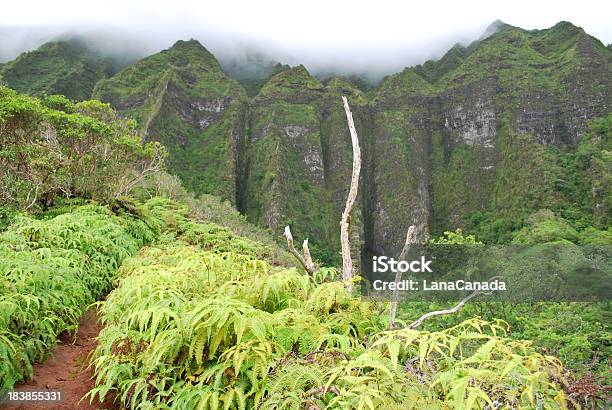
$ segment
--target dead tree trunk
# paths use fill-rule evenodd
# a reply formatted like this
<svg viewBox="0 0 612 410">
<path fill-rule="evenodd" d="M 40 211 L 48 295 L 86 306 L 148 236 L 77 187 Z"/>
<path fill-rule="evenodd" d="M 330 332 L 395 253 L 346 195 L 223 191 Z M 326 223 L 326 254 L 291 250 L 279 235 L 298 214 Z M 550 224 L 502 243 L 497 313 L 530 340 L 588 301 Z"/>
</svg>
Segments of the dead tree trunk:
<svg viewBox="0 0 612 410">
<path fill-rule="evenodd" d="M 361 166 L 361 155 L 358 138 L 354 123 L 347 98 L 344 95 L 342 98 L 346 115 L 351 138 L 353 155 L 353 161 L 351 182 L 345 208 L 340 222 L 342 259 L 343 263 L 342 272 L 342 279 L 347 285 L 348 290 L 352 291 L 353 267 L 353 262 L 351 256 L 349 236 L 349 229 L 351 218 L 352 210 L 357 196 L 359 177 Z"/>
<path fill-rule="evenodd" d="M 397 285 L 401 279 L 401 273 L 398 269 L 395 276 L 395 280 L 396 286 L 393 292 L 392 297 L 389 328 L 391 330 L 394 328 L 396 319 L 397 309 L 399 298 L 399 290 L 397 289 Z M 411 245 L 416 242 L 416 230 L 414 225 L 411 225 L 408 229 L 406 239 L 398 260 L 400 261 L 404 260 L 408 255 Z"/>
<path fill-rule="evenodd" d="M 308 274 L 311 277 L 314 273 L 314 264 L 311 257 L 308 246 L 308 239 L 305 239 L 303 243 L 303 249 L 304 257 L 299 253 L 294 246 L 293 239 L 289 226 L 285 226 L 284 235 L 286 237 L 287 243 L 289 250 L 296 258 Z"/>
<path fill-rule="evenodd" d="M 470 300 L 480 295 L 490 295 L 493 293 L 482 291 L 477 290 L 472 293 L 463 299 L 456 305 L 452 308 L 448 309 L 429 312 L 423 315 L 418 319 L 409 325 L 407 328 L 414 329 L 422 324 L 428 318 L 437 316 L 444 315 L 452 314 L 457 312 Z M 502 276 L 496 276 L 487 280 L 487 283 L 497 279 L 502 279 Z"/>
</svg>

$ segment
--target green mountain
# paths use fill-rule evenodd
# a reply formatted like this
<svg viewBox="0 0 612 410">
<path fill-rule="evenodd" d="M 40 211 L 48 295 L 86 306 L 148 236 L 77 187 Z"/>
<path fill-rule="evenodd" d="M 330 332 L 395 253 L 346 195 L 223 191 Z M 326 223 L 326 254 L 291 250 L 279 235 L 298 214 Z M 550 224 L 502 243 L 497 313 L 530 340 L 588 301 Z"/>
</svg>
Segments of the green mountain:
<svg viewBox="0 0 612 410">
<path fill-rule="evenodd" d="M 520 224 L 524 216 L 541 207 L 562 210 L 569 205 L 558 183 L 566 178 L 561 162 L 562 153 L 574 150 L 587 126 L 587 119 L 608 115 L 612 104 L 612 54 L 597 40 L 571 24 L 562 22 L 547 30 L 528 31 L 502 24 L 494 34 L 466 49 L 455 47 L 440 60 L 405 70 L 386 79 L 372 97 L 369 106 L 373 116 L 368 134 L 374 136 L 374 144 L 369 151 L 373 161 L 370 165 L 378 194 L 367 203 L 366 218 L 371 224 L 372 247 L 384 250 L 401 245 L 405 227 L 397 224 L 403 220 L 416 220 L 431 231 L 440 233 L 443 229 L 469 226 L 469 220 L 476 213 L 493 214 L 493 219 L 508 218 L 507 223 Z"/>
<path fill-rule="evenodd" d="M 197 193 L 213 193 L 235 202 L 238 175 L 236 170 L 240 168 L 245 135 L 246 93 L 239 83 L 225 75 L 216 59 L 196 40 L 178 41 L 169 49 L 144 59 L 121 71 L 111 78 L 99 81 L 92 96 L 110 104 L 123 114 L 137 120 L 144 139 L 161 141 L 169 152 L 169 169 L 181 178 L 187 187 Z"/>
<path fill-rule="evenodd" d="M 61 94 L 75 100 L 84 100 L 90 98 L 95 85 L 99 80 L 112 74 L 113 63 L 87 48 L 84 44 L 76 40 L 70 41 L 56 41 L 47 43 L 34 51 L 23 53 L 15 60 L 0 66 L 0 82 L 18 91 L 38 96 L 49 94 Z"/>
<path fill-rule="evenodd" d="M 285 225 L 290 224 L 299 237 L 318 238 L 311 245 L 318 256 L 333 259 L 339 249 L 337 239 L 339 216 L 343 208 L 352 167 L 350 139 L 342 106 L 338 104 L 342 94 L 350 95 L 357 101 L 365 102 L 363 95 L 348 83 L 340 80 L 329 82 L 327 87 L 311 76 L 302 65 L 273 76 L 251 102 L 247 159 L 239 207 L 253 221 L 270 227 L 276 232 L 281 232 Z M 355 235 L 359 236 L 362 229 L 358 214 L 354 220 Z"/>
<path fill-rule="evenodd" d="M 344 205 L 351 169 L 350 139 L 340 97 L 348 94 L 360 138 L 364 158 L 359 202 L 353 225 L 355 243 L 367 252 L 398 253 L 408 225 L 417 223 L 421 237 L 440 234 L 447 229 L 464 228 L 487 241 L 511 241 L 513 233 L 527 225 L 529 214 L 548 208 L 580 230 L 589 226 L 606 230 L 610 179 L 609 133 L 588 125 L 593 118 L 606 117 L 612 105 L 612 51 L 571 23 L 562 22 L 547 30 L 525 30 L 496 21 L 481 39 L 466 47 L 457 44 L 437 61 L 429 61 L 385 78 L 379 86 L 365 92 L 356 87 L 354 79 L 332 78 L 322 83 L 301 67 L 263 67 L 254 78 L 239 77 L 240 83 L 226 75 L 215 57 L 195 40 L 183 41 L 97 82 L 93 96 L 112 105 L 121 114 L 135 119 L 144 139 L 161 141 L 169 150 L 169 167 L 194 193 L 212 193 L 229 200 L 254 223 L 269 227 L 278 236 L 289 223 L 298 238 L 309 237 L 316 255 L 328 261 L 338 258 L 338 220 Z M 21 56 L 0 69 L 2 73 L 28 73 L 17 64 L 31 55 L 40 56 L 37 67 L 49 65 L 57 60 L 38 51 Z M 34 93 L 53 88 L 42 76 Z M 92 88 L 82 87 L 83 96 Z M 230 71 L 245 74 L 234 66 Z"/>
</svg>

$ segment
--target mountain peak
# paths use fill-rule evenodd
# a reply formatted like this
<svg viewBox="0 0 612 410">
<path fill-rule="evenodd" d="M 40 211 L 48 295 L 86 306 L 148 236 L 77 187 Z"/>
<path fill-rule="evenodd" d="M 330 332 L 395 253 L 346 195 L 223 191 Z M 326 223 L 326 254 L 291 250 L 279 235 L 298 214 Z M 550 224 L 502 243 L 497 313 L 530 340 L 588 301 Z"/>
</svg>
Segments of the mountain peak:
<svg viewBox="0 0 612 410">
<path fill-rule="evenodd" d="M 515 27 L 506 23 L 501 20 L 498 19 L 493 22 L 485 29 L 484 33 L 480 36 L 479 40 L 483 40 L 498 32 Z"/>
<path fill-rule="evenodd" d="M 305 91 L 310 91 L 314 90 L 318 91 L 322 91 L 324 88 L 321 82 L 311 75 L 303 65 L 298 65 L 284 70 L 272 76 L 264 85 L 257 96 L 264 97 L 271 95 L 275 95 L 279 93 L 284 94 L 292 94 L 299 95 Z"/>
<path fill-rule="evenodd" d="M 179 40 L 174 43 L 170 48 L 171 50 L 190 49 L 198 49 L 208 51 L 198 40 L 191 38 L 193 39 L 185 40 Z"/>
<path fill-rule="evenodd" d="M 221 71 L 221 66 L 214 55 L 196 39 L 192 39 L 188 40 L 178 40 L 169 48 L 159 53 L 161 55 L 172 56 L 168 62 L 175 66 L 186 66 L 194 63 L 197 64 L 202 64 L 206 67 Z"/>
<path fill-rule="evenodd" d="M 560 32 L 569 34 L 573 34 L 584 33 L 584 31 L 582 28 L 575 25 L 570 22 L 566 21 L 560 21 L 549 29 L 548 30 L 556 32 Z"/>
<path fill-rule="evenodd" d="M 48 42 L 42 45 L 38 49 L 23 53 L 14 60 L 3 65 L 0 77 L 8 86 L 18 91 L 38 96 L 49 94 L 61 94 L 71 99 L 78 100 L 88 99 L 96 83 L 111 74 L 111 70 L 109 62 L 103 59 L 94 51 L 88 48 L 85 43 L 77 39 L 67 39 Z"/>
<path fill-rule="evenodd" d="M 273 77 L 276 83 L 279 84 L 284 82 L 295 83 L 308 83 L 314 81 L 318 82 L 308 71 L 304 65 L 300 64 L 301 65 L 294 66 L 280 72 Z"/>
</svg>

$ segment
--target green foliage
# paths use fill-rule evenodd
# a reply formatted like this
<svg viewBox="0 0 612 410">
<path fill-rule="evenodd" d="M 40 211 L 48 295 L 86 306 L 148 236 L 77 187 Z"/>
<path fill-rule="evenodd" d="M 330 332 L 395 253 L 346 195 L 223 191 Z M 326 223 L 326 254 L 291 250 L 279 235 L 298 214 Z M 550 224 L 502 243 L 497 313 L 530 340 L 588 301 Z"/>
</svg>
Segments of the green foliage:
<svg viewBox="0 0 612 410">
<path fill-rule="evenodd" d="M 470 235 L 464 236 L 461 229 L 457 229 L 454 233 L 449 231 L 445 232 L 443 237 L 435 238 L 430 239 L 429 243 L 434 244 L 443 244 L 450 245 L 448 244 L 459 245 L 478 244 L 482 244 L 482 242 L 476 240 L 476 238 L 474 235 Z"/>
<path fill-rule="evenodd" d="M 263 245 L 263 252 L 259 253 L 258 257 L 268 260 L 272 264 L 277 265 L 281 264 L 287 266 L 291 266 L 295 264 L 295 258 L 286 251 L 286 244 L 279 243 L 271 234 L 270 231 L 249 223 L 246 216 L 241 214 L 227 201 L 223 201 L 221 198 L 210 195 L 203 194 L 196 198 L 188 198 L 186 201 L 190 209 L 190 215 L 196 220 L 208 221 L 226 228 L 237 235 L 246 238 Z"/>
<path fill-rule="evenodd" d="M 223 227 L 239 236 L 247 238 L 263 245 L 262 252 L 257 255 L 275 265 L 281 264 L 290 266 L 295 264 L 295 258 L 287 252 L 285 244 L 277 242 L 278 238 L 272 236 L 270 230 L 252 224 L 248 221 L 246 216 L 239 213 L 233 205 L 228 201 L 216 196 L 206 194 L 196 195 L 187 191 L 178 177 L 162 172 L 152 177 L 146 178 L 134 188 L 134 196 L 145 201 L 152 197 L 166 198 L 183 204 L 188 208 L 182 209 L 186 214 L 198 221 L 207 221 Z"/>
<path fill-rule="evenodd" d="M 524 244 L 531 244 L 560 241 L 576 242 L 579 234 L 563 219 L 555 216 L 554 213 L 548 210 L 540 210 L 529 217 L 526 226 L 514 234 L 513 243 Z"/>
<path fill-rule="evenodd" d="M 281 93 L 286 97 L 290 97 L 294 96 L 299 98 L 303 98 L 303 93 L 308 93 L 314 91 L 321 91 L 323 86 L 318 80 L 311 76 L 303 65 L 300 65 L 286 70 L 281 71 L 270 79 L 261 89 L 257 97 L 261 100 L 276 96 Z"/>
<path fill-rule="evenodd" d="M 507 325 L 500 321 L 486 322 L 475 318 L 445 330 L 436 332 L 409 330 L 385 331 L 386 322 L 380 314 L 387 306 L 364 301 L 348 293 L 342 283 L 333 281 L 338 272 L 325 268 L 312 278 L 287 268 L 273 267 L 246 251 L 240 238 L 222 242 L 208 224 L 197 224 L 186 219 L 184 210 L 175 203 L 153 199 L 146 207 L 152 215 L 164 220 L 165 233 L 157 245 L 143 248 L 138 256 L 127 259 L 121 268 L 118 286 L 100 307 L 105 327 L 94 355 L 96 386 L 88 396 L 104 399 L 113 393 L 125 408 L 217 408 L 236 409 L 259 408 L 408 408 L 482 408 L 495 402 L 503 406 L 534 407 L 565 407 L 569 401 L 564 392 L 564 369 L 556 358 L 535 353 L 527 343 L 509 340 L 505 336 Z"/>
<path fill-rule="evenodd" d="M 545 154 L 540 146 L 535 166 L 520 162 L 529 172 L 511 173 L 504 179 L 511 184 L 498 189 L 499 201 L 505 206 L 491 206 L 488 211 L 473 212 L 468 217 L 468 230 L 487 243 L 505 243 L 513 241 L 519 243 L 537 243 L 558 240 L 566 240 L 575 243 L 611 244 L 609 233 L 609 216 L 612 212 L 611 194 L 612 162 L 611 148 L 612 134 L 612 113 L 604 117 L 593 120 L 575 149 L 565 152 L 553 150 Z M 518 198 L 522 201 L 520 206 L 512 205 L 512 197 Z M 534 178 L 549 181 L 545 183 L 530 181 Z M 530 193 L 521 192 L 526 186 Z M 549 210 L 541 208 L 545 205 Z"/>
<path fill-rule="evenodd" d="M 0 232 L 2 231 L 11 224 L 16 214 L 15 210 L 13 208 L 9 207 L 0 206 Z"/>
<path fill-rule="evenodd" d="M 493 198 L 491 206 L 499 216 L 518 217 L 544 204 L 552 207 L 557 205 L 560 201 L 558 193 L 555 189 L 555 181 L 559 179 L 562 171 L 556 162 L 555 154 L 538 142 L 533 136 L 509 133 L 503 133 L 499 146 L 501 160 L 496 169 L 496 181 L 493 190 Z"/>
<path fill-rule="evenodd" d="M 431 242 L 444 244 L 525 243 L 564 241 L 585 244 L 611 244 L 610 116 L 596 120 L 581 136 L 582 117 L 565 106 L 589 107 L 584 116 L 599 114 L 608 95 L 609 52 L 580 29 L 564 22 L 548 30 L 529 32 L 508 26 L 467 49 L 457 45 L 442 58 L 389 77 L 368 96 L 337 77 L 324 86 L 302 67 L 283 68 L 266 83 L 252 84 L 250 105 L 242 88 L 223 73 L 214 57 L 196 41 L 180 42 L 98 84 L 95 94 L 137 121 L 140 135 L 106 106 L 93 101 L 76 104 L 61 95 L 34 100 L 0 87 L 0 231 L 10 224 L 34 226 L 23 232 L 10 228 L 4 234 L 11 252 L 2 261 L 11 271 L 0 285 L 12 292 L 15 278 L 40 291 L 42 302 L 23 291 L 2 305 L 3 320 L 13 333 L 0 333 L 0 352 L 8 385 L 25 376 L 62 329 L 71 329 L 83 306 L 108 288 L 113 268 L 139 245 L 164 232 L 159 243 L 124 263 L 120 285 L 104 306 L 106 329 L 97 353 L 98 385 L 92 396 L 118 392 L 121 403 L 129 407 L 322 408 L 404 408 L 563 407 L 565 403 L 560 363 L 541 354 L 553 353 L 573 369 L 607 375 L 610 340 L 608 306 L 572 304 L 501 306 L 481 304 L 466 307 L 457 317 L 435 318 L 427 331 L 382 332 L 381 306 L 364 303 L 346 294 L 332 269 L 321 270 L 313 280 L 281 266 L 287 258 L 266 232 L 247 224 L 229 203 L 234 202 L 251 220 L 279 231 L 290 223 L 297 237 L 310 237 L 313 256 L 330 264 L 338 261 L 337 222 L 350 172 L 350 150 L 339 94 L 349 94 L 364 146 L 363 224 L 375 245 L 390 250 L 404 233 L 396 221 L 411 219 L 430 223 L 433 233 L 463 227 Z M 106 74 L 91 68 L 80 51 L 67 55 L 63 44 L 54 44 L 0 67 L 0 74 L 11 87 L 38 95 L 60 92 L 78 100 L 88 98 L 95 81 Z M 76 203 L 83 197 L 106 202 L 119 217 L 122 230 L 134 243 L 90 245 L 91 229 L 77 228 L 68 245 L 51 239 L 36 249 L 40 227 L 83 212 Z M 144 178 L 136 193 L 142 198 L 161 194 L 187 201 L 189 206 L 155 198 L 141 209 L 122 196 L 161 150 L 154 144 L 141 146 L 140 136 L 168 145 L 170 167 L 191 190 L 223 197 L 189 197 L 174 177 Z M 486 326 L 473 316 L 507 319 L 514 339 L 533 339 L 537 354 L 526 343 L 505 339 L 496 326 Z M 34 221 L 18 216 L 16 209 L 43 209 L 61 204 Z M 554 124 L 521 115 L 554 112 Z M 355 236 L 359 235 L 361 215 L 354 213 Z M 543 126 L 558 129 L 548 142 Z M 491 119 L 496 132 L 479 129 Z M 418 316 L 408 308 L 403 318 Z"/>
<path fill-rule="evenodd" d="M 476 236 L 486 243 L 508 243 L 512 241 L 513 233 L 524 226 L 524 221 L 520 218 L 498 217 L 493 211 L 482 212 L 478 211 L 470 214 L 467 218 L 468 219 L 469 231 L 474 232 Z"/>
<path fill-rule="evenodd" d="M 85 308 L 104 294 L 110 288 L 116 269 L 125 258 L 135 253 L 140 246 L 155 239 L 159 231 L 154 219 L 121 212 L 118 217 L 107 208 L 91 205 L 78 207 L 73 210 L 50 219 L 36 220 L 21 216 L 0 235 L 0 390 L 11 389 L 15 383 L 33 377 L 32 365 L 44 359 L 61 332 L 74 331 Z"/>
<path fill-rule="evenodd" d="M 456 325 L 475 316 L 479 316 L 487 320 L 502 318 L 509 324 L 510 330 L 508 334 L 512 339 L 529 341 L 538 352 L 555 356 L 561 359 L 566 367 L 580 375 L 591 373 L 599 374 L 605 378 L 601 385 L 610 385 L 609 358 L 612 353 L 610 341 L 612 337 L 612 330 L 610 326 L 610 302 L 592 303 L 575 302 L 571 303 L 523 303 L 515 304 L 488 302 L 475 302 L 467 305 L 455 315 L 441 316 L 426 321 L 423 327 L 431 331 L 439 331 Z M 449 308 L 441 303 L 409 302 L 401 305 L 399 312 L 400 319 L 410 320 L 430 311 Z"/>
<path fill-rule="evenodd" d="M 102 58 L 79 41 L 73 40 L 71 41 L 58 41 L 46 43 L 34 51 L 23 53 L 15 60 L 0 67 L 0 80 L 10 87 L 20 92 L 38 96 L 61 94 L 73 100 L 85 100 L 90 99 L 96 82 L 112 74 L 112 65 L 110 61 Z"/>
<path fill-rule="evenodd" d="M 363 146 L 363 226 L 355 228 L 370 234 L 378 247 L 390 252 L 400 243 L 405 229 L 396 228 L 408 215 L 423 226 L 426 218 L 432 235 L 460 228 L 486 242 L 508 242 L 530 214 L 545 207 L 567 220 L 578 233 L 590 227 L 606 232 L 611 208 L 609 191 L 610 181 L 609 119 L 602 118 L 585 133 L 585 119 L 605 115 L 609 102 L 610 50 L 578 27 L 564 21 L 547 30 L 524 30 L 497 22 L 487 36 L 466 47 L 455 45 L 443 57 L 386 77 L 380 86 L 371 89 L 352 79 L 330 78 L 324 85 L 304 68 L 274 65 L 261 56 L 249 55 L 249 68 L 230 63 L 225 67 L 248 88 L 248 92 L 224 73 L 214 56 L 195 40 L 179 41 L 169 49 L 143 59 L 115 75 L 98 81 L 94 95 L 114 106 L 122 115 L 136 119 L 141 137 L 162 142 L 169 149 L 168 166 L 192 192 L 215 194 L 233 203 L 255 223 L 268 227 L 278 236 L 288 221 L 303 231 L 297 234 L 309 237 L 320 260 L 337 264 L 337 222 L 350 173 L 350 143 L 339 95 L 349 95 Z M 54 42 L 1 66 L 8 84 L 20 90 L 35 93 L 54 88 L 48 84 L 69 83 L 73 86 L 65 92 L 70 98 L 78 87 L 87 96 L 98 73 L 90 64 L 98 59 L 77 43 Z M 324 166 L 324 182 L 311 177 L 309 162 L 319 155 Z M 291 138 L 283 130 L 291 125 L 309 128 L 303 136 Z M 91 81 L 80 81 L 64 74 L 74 72 L 92 74 Z M 70 110 L 58 100 L 44 104 L 60 111 Z M 17 85 L 8 80 L 9 76 L 22 77 Z"/>
<path fill-rule="evenodd" d="M 278 235 L 286 225 L 290 225 L 297 237 L 311 239 L 313 257 L 326 263 L 333 264 L 338 262 L 337 251 L 339 247 L 336 233 L 339 214 L 332 201 L 332 195 L 325 180 L 323 157 L 325 143 L 316 98 L 326 89 L 319 81 L 313 78 L 302 65 L 282 72 L 272 77 L 253 100 L 250 129 L 253 138 L 247 152 L 248 173 L 243 185 L 246 189 L 238 206 L 254 223 L 271 227 Z"/>
<path fill-rule="evenodd" d="M 187 189 L 197 194 L 206 193 L 221 196 L 224 200 L 236 201 L 236 184 L 243 139 L 242 128 L 244 124 L 243 112 L 246 107 L 246 92 L 237 82 L 226 76 L 214 56 L 196 40 L 177 41 L 171 48 L 141 60 L 110 78 L 99 82 L 94 92 L 94 97 L 109 103 L 124 115 L 136 120 L 140 134 L 149 140 L 160 141 L 168 151 L 168 169 L 181 179 Z"/>
<path fill-rule="evenodd" d="M 115 196 L 129 193 L 135 183 L 145 175 L 161 169 L 165 151 L 156 143 L 141 144 L 139 137 L 135 135 L 132 123 L 119 119 L 109 106 L 96 101 L 72 102 L 61 96 L 48 97 L 42 100 L 22 95 L 4 87 L 0 87 L 0 183 L 3 187 L 0 193 L 0 206 L 8 206 L 18 209 L 45 209 L 53 205 L 59 198 L 71 198 L 76 196 L 106 202 Z"/>
<path fill-rule="evenodd" d="M 593 120 L 589 125 L 589 129 L 583 136 L 575 151 L 564 155 L 562 162 L 566 171 L 566 175 L 560 183 L 560 188 L 567 199 L 567 203 L 561 210 L 562 216 L 572 222 L 578 230 L 591 226 L 599 229 L 608 227 L 610 223 L 609 219 L 612 212 L 612 196 L 609 189 L 612 184 L 612 112 L 606 116 Z"/>
<path fill-rule="evenodd" d="M 600 245 L 607 245 L 612 244 L 612 226 L 606 230 L 599 230 L 592 227 L 588 227 L 578 234 L 578 242 L 583 244 Z"/>
</svg>

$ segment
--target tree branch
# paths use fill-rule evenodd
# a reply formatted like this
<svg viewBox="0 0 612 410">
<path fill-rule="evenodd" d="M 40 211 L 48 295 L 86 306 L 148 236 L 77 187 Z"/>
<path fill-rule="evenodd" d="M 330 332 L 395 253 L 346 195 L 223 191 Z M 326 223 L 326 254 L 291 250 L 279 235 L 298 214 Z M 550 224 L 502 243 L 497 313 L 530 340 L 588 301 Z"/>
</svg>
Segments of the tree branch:
<svg viewBox="0 0 612 410">
<path fill-rule="evenodd" d="M 391 305 L 390 318 L 389 329 L 391 330 L 395 327 L 395 322 L 399 297 L 399 291 L 397 285 L 401 279 L 401 273 L 398 269 L 395 276 L 395 281 L 396 285 L 392 295 L 392 301 Z M 416 229 L 414 225 L 412 225 L 408 228 L 405 243 L 399 257 L 399 261 L 403 261 L 408 255 L 411 245 L 416 242 Z"/>
<path fill-rule="evenodd" d="M 308 242 L 307 238 L 304 242 L 304 257 L 296 250 L 294 246 L 293 239 L 289 226 L 285 226 L 284 235 L 286 237 L 289 250 L 296 258 L 309 275 L 312 276 L 314 272 L 314 265 L 312 261 L 308 247 Z"/>
<path fill-rule="evenodd" d="M 308 245 L 308 238 L 306 238 L 303 242 L 303 251 L 305 262 L 307 269 L 308 272 L 312 274 L 313 273 L 315 269 L 314 264 L 312 260 Z"/>
<path fill-rule="evenodd" d="M 341 245 L 343 265 L 342 274 L 343 281 L 347 283 L 348 290 L 352 290 L 353 264 L 350 249 L 349 232 L 349 228 L 353 206 L 357 196 L 359 177 L 361 165 L 361 156 L 358 137 L 357 134 L 347 98 L 344 95 L 342 98 L 352 142 L 353 160 L 351 183 L 344 211 L 340 222 L 341 236 Z"/>
<path fill-rule="evenodd" d="M 435 311 L 430 312 L 422 316 L 407 327 L 413 329 L 421 325 L 428 318 L 436 316 L 452 314 L 458 312 L 468 301 L 481 294 L 485 295 L 489 295 L 492 293 L 476 290 L 471 294 L 460 301 L 457 305 L 450 309 Z M 497 276 L 490 278 L 487 282 L 502 278 L 501 276 Z"/>
</svg>

